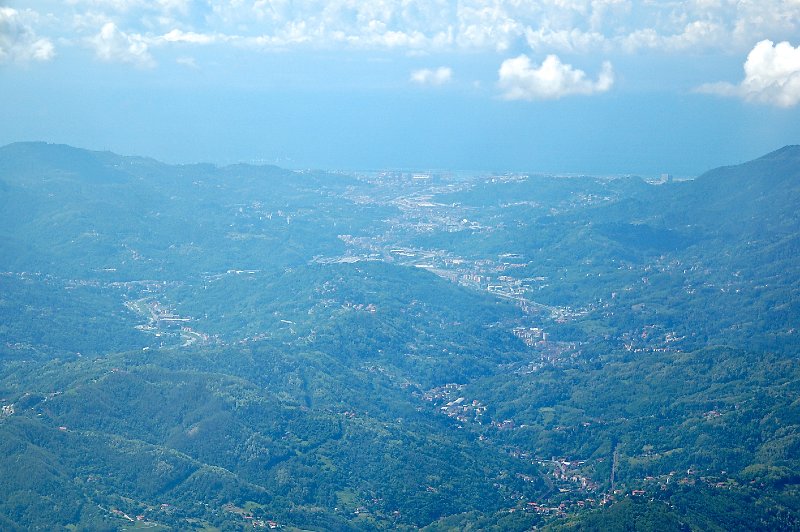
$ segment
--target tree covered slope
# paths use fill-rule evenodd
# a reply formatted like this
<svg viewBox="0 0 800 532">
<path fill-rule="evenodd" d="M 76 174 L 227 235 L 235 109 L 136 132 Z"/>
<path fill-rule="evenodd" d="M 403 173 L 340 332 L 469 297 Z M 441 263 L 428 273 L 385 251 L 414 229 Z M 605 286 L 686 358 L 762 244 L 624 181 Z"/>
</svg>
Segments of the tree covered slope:
<svg viewBox="0 0 800 532">
<path fill-rule="evenodd" d="M 800 526 L 800 416 L 798 218 L 800 147 L 787 147 L 751 162 L 710 171 L 696 180 L 655 185 L 640 179 L 513 175 L 416 177 L 396 172 L 348 175 L 260 166 L 166 165 L 149 159 L 40 143 L 18 143 L 0 149 L 0 476 L 4 479 L 0 526 L 5 529 L 240 529 L 246 527 L 323 530 L 372 529 L 631 529 L 722 530 L 793 529 Z"/>
</svg>

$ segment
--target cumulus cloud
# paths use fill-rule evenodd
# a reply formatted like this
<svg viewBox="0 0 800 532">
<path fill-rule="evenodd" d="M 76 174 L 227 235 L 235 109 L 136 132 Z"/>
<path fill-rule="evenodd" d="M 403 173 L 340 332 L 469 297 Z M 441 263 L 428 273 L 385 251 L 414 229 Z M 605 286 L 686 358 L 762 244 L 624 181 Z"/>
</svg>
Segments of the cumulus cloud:
<svg viewBox="0 0 800 532">
<path fill-rule="evenodd" d="M 132 64 L 141 67 L 155 67 L 155 62 L 149 51 L 148 40 L 138 34 L 131 34 L 121 31 L 114 22 L 109 22 L 104 25 L 99 33 L 88 41 L 94 48 L 97 59 L 108 62 L 120 62 Z"/>
<path fill-rule="evenodd" d="M 525 31 L 526 24 L 524 20 L 519 17 L 524 13 L 516 13 L 512 6 L 505 5 L 501 2 L 490 4 L 483 2 L 462 2 L 455 14 L 458 30 L 456 41 L 460 46 L 468 48 L 493 48 L 498 51 L 506 51 Z"/>
<path fill-rule="evenodd" d="M 699 87 L 698 92 L 740 97 L 746 100 L 788 108 L 800 104 L 800 46 L 794 47 L 788 42 L 781 42 L 776 45 L 771 40 L 763 40 L 756 44 L 747 57 L 744 67 L 745 77 L 738 85 L 725 82 L 706 84 Z"/>
<path fill-rule="evenodd" d="M 453 72 L 451 68 L 442 66 L 435 69 L 424 69 L 416 70 L 411 73 L 410 80 L 421 85 L 426 85 L 439 86 L 451 81 L 453 76 Z"/>
<path fill-rule="evenodd" d="M 49 10 L 44 24 L 13 23 L 15 30 L 9 30 L 11 8 L 4 8 L 0 28 L 0 59 L 41 60 L 53 56 L 53 43 L 72 44 L 97 41 L 98 57 L 143 66 L 153 65 L 157 50 L 172 46 L 184 49 L 209 44 L 255 48 L 262 51 L 317 48 L 322 49 L 396 50 L 411 54 L 487 51 L 504 52 L 529 48 L 535 54 L 615 53 L 654 49 L 670 52 L 748 51 L 755 41 L 769 34 L 777 41 L 795 38 L 800 30 L 800 0 L 680 0 L 636 2 L 632 0 L 542 0 L 534 2 L 515 0 L 372 0 L 368 2 L 353 0 L 199 0 L 40 0 Z M 113 21 L 113 29 L 96 36 L 98 27 Z M 18 0 L 33 5 L 35 0 Z"/>
<path fill-rule="evenodd" d="M 693 21 L 688 23 L 677 32 L 669 34 L 660 33 L 652 28 L 638 29 L 626 35 L 616 38 L 617 42 L 624 51 L 633 52 L 645 48 L 659 49 L 671 51 L 698 50 L 696 49 L 720 47 L 731 42 L 732 38 L 731 32 L 724 27 L 721 23 L 708 21 Z"/>
<path fill-rule="evenodd" d="M 27 22 L 25 18 L 35 18 L 35 14 L 30 11 L 21 12 L 9 7 L 0 7 L 0 62 L 14 62 L 47 61 L 53 58 L 55 54 L 55 49 L 52 42 L 48 39 L 39 37 Z"/>
<path fill-rule="evenodd" d="M 548 27 L 541 27 L 539 28 L 527 28 L 525 32 L 525 37 L 528 44 L 533 50 L 545 49 L 569 52 L 585 52 L 593 50 L 608 48 L 609 42 L 604 35 L 591 31 L 587 32 L 576 28 L 568 29 L 554 30 Z"/>
<path fill-rule="evenodd" d="M 585 72 L 575 68 L 571 65 L 562 63 L 557 55 L 548 55 L 540 66 L 532 65 L 530 58 L 524 54 L 514 58 L 505 60 L 500 67 L 498 85 L 502 91 L 502 97 L 509 100 L 555 99 L 570 95 L 585 95 L 608 91 L 613 84 L 614 78 L 611 62 L 604 62 L 597 80 L 588 79 Z"/>
<path fill-rule="evenodd" d="M 634 2 L 630 0 L 543 0 L 535 2 L 516 0 L 372 0 L 363 3 L 352 0 L 307 0 L 303 2 L 289 2 L 285 0 L 215 0 L 201 17 L 212 31 L 251 38 L 261 36 L 262 47 L 292 45 L 369 48 L 404 48 L 414 50 L 483 50 L 506 51 L 527 43 L 534 51 L 546 53 L 579 53 L 601 50 L 634 52 L 643 48 L 665 49 L 670 51 L 748 48 L 757 35 L 793 36 L 800 28 L 800 1 L 794 0 L 704 0 Z"/>
</svg>

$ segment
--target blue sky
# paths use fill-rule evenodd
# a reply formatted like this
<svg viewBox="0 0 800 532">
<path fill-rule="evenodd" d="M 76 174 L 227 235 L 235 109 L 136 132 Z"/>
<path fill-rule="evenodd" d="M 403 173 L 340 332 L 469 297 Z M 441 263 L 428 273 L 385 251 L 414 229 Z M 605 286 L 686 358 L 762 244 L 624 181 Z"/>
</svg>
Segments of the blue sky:
<svg viewBox="0 0 800 532">
<path fill-rule="evenodd" d="M 284 0 L 14 0 L 0 3 L 0 144 L 23 140 L 42 140 L 153 157 L 169 162 L 214 162 L 265 161 L 285 166 L 359 170 L 387 168 L 657 174 L 695 175 L 711 167 L 747 160 L 800 139 L 800 0 L 696 0 L 692 1 L 564 0 L 371 0 L 294 1 Z"/>
</svg>

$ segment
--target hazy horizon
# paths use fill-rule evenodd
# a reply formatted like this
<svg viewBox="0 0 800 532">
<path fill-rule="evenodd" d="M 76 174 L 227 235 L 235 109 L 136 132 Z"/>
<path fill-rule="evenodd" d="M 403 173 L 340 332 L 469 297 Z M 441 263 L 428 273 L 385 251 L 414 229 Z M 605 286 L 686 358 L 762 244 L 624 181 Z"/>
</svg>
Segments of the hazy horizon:
<svg viewBox="0 0 800 532">
<path fill-rule="evenodd" d="M 545 3 L 523 7 L 514 3 L 384 2 L 352 6 L 344 2 L 309 2 L 290 7 L 276 2 L 209 2 L 121 0 L 103 3 L 79 0 L 70 3 L 15 1 L 0 9 L 0 75 L 3 81 L 0 143 L 39 140 L 151 157 L 170 163 L 208 162 L 220 164 L 258 160 L 291 168 L 358 170 L 397 168 L 657 175 L 665 172 L 688 177 L 729 162 L 747 160 L 800 140 L 800 49 L 800 5 L 775 0 L 764 5 L 681 2 L 659 7 L 626 2 Z"/>
</svg>

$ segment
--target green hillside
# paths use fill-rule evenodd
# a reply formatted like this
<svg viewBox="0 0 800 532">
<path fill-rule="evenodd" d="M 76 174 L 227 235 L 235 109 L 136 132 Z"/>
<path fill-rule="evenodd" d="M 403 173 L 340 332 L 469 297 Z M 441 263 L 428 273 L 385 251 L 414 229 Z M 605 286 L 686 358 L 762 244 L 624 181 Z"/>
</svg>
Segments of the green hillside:
<svg viewBox="0 0 800 532">
<path fill-rule="evenodd" d="M 153 160 L 41 143 L 19 143 L 0 148 L 0 461 L 4 495 L 0 500 L 0 528 L 12 530 L 114 530 L 118 529 L 235 530 L 253 527 L 313 530 L 427 529 L 726 530 L 800 528 L 800 368 L 797 361 L 800 312 L 799 248 L 800 148 L 786 147 L 749 163 L 713 170 L 694 180 L 654 185 L 637 178 L 568 177 L 517 174 L 416 179 L 401 172 L 348 175 L 260 166 L 167 165 Z"/>
</svg>

